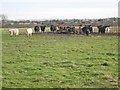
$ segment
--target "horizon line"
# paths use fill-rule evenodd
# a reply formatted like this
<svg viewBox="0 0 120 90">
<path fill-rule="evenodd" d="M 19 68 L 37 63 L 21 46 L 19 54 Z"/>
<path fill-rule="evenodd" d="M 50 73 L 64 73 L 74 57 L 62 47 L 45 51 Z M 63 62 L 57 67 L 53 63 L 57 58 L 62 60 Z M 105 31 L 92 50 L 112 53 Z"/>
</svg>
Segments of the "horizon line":
<svg viewBox="0 0 120 90">
<path fill-rule="evenodd" d="M 25 20 L 24 21 L 28 20 L 32 21 L 31 20 L 43 21 L 48 20 L 70 20 L 74 19 L 85 20 L 98 19 L 102 19 L 115 18 L 119 18 L 119 16 L 116 17 L 115 15 L 114 17 L 110 17 L 98 18 L 52 18 L 46 19 L 48 18 L 42 19 L 10 19 L 8 17 L 8 20 L 15 21 Z"/>
</svg>

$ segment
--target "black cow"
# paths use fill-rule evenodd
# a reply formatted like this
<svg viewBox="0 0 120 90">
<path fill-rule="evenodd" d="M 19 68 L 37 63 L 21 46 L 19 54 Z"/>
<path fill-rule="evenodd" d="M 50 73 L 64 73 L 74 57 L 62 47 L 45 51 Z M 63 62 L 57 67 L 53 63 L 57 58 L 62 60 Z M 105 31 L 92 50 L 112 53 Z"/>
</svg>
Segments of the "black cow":
<svg viewBox="0 0 120 90">
<path fill-rule="evenodd" d="M 98 27 L 98 33 L 101 34 L 103 33 L 104 34 L 106 30 L 106 29 L 108 26 L 101 25 L 99 26 Z"/>
<path fill-rule="evenodd" d="M 52 25 L 50 27 L 51 32 L 57 31 L 56 30 L 56 26 Z"/>
<path fill-rule="evenodd" d="M 46 31 L 45 30 L 45 27 L 47 26 L 44 25 L 42 26 L 40 26 L 42 32 Z"/>
<path fill-rule="evenodd" d="M 35 32 L 39 32 L 40 28 L 39 30 L 39 26 L 35 26 L 34 29 Z"/>
</svg>

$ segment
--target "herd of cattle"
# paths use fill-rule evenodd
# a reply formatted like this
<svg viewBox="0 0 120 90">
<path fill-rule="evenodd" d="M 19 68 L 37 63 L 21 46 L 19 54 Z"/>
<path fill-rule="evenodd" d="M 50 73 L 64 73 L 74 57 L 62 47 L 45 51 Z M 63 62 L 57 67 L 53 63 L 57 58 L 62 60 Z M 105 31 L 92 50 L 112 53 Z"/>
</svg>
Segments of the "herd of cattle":
<svg viewBox="0 0 120 90">
<path fill-rule="evenodd" d="M 68 34 L 66 33 L 70 34 L 71 33 L 76 34 L 80 35 L 78 34 L 83 34 L 84 36 L 84 34 L 88 36 L 88 35 L 93 33 L 94 31 L 94 27 L 93 27 L 90 25 L 83 25 L 73 26 L 75 25 L 71 26 L 59 25 L 60 26 L 51 25 L 50 28 L 51 32 L 55 33 L 54 32 L 61 34 L 59 33 L 64 33 Z M 96 27 L 98 28 L 98 34 L 102 34 L 103 33 L 111 31 L 110 30 L 110 26 L 100 25 Z M 34 29 L 35 33 L 36 33 L 40 32 L 40 29 L 42 33 L 43 32 L 45 32 L 46 28 L 46 26 L 44 25 L 40 26 L 39 28 L 39 26 L 35 26 Z M 19 29 L 9 29 L 10 34 L 11 36 L 15 35 L 19 35 Z M 33 31 L 32 28 L 29 28 L 25 31 L 27 32 L 27 36 L 32 36 Z"/>
</svg>

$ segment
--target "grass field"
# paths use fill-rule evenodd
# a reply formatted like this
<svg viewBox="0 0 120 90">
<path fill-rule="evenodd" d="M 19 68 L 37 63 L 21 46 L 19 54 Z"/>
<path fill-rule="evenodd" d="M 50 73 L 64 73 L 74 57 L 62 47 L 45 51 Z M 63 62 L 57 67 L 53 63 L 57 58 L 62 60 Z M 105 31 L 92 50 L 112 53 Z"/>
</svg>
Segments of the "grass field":
<svg viewBox="0 0 120 90">
<path fill-rule="evenodd" d="M 3 29 L 2 32 L 2 71 L 3 77 L 2 86 L 8 88 L 117 88 L 118 86 L 118 37 L 116 36 L 92 36 L 72 35 L 42 34 L 35 34 L 31 37 L 27 37 L 25 34 L 25 29 L 20 29 L 22 35 L 21 35 L 17 37 L 10 37 L 8 31 L 8 29 Z"/>
</svg>

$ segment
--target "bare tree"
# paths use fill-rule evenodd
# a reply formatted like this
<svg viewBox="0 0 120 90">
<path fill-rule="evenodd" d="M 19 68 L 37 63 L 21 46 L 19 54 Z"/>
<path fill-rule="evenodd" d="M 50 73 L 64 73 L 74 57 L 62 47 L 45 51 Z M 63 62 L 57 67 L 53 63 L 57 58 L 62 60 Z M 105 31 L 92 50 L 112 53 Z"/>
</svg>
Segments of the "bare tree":
<svg viewBox="0 0 120 90">
<path fill-rule="evenodd" d="M 0 27 L 2 27 L 6 24 L 4 23 L 7 23 L 8 19 L 6 15 L 2 14 L 0 16 Z"/>
<path fill-rule="evenodd" d="M 1 15 L 0 16 L 2 22 L 6 22 L 8 19 L 6 15 L 3 14 Z"/>
</svg>

